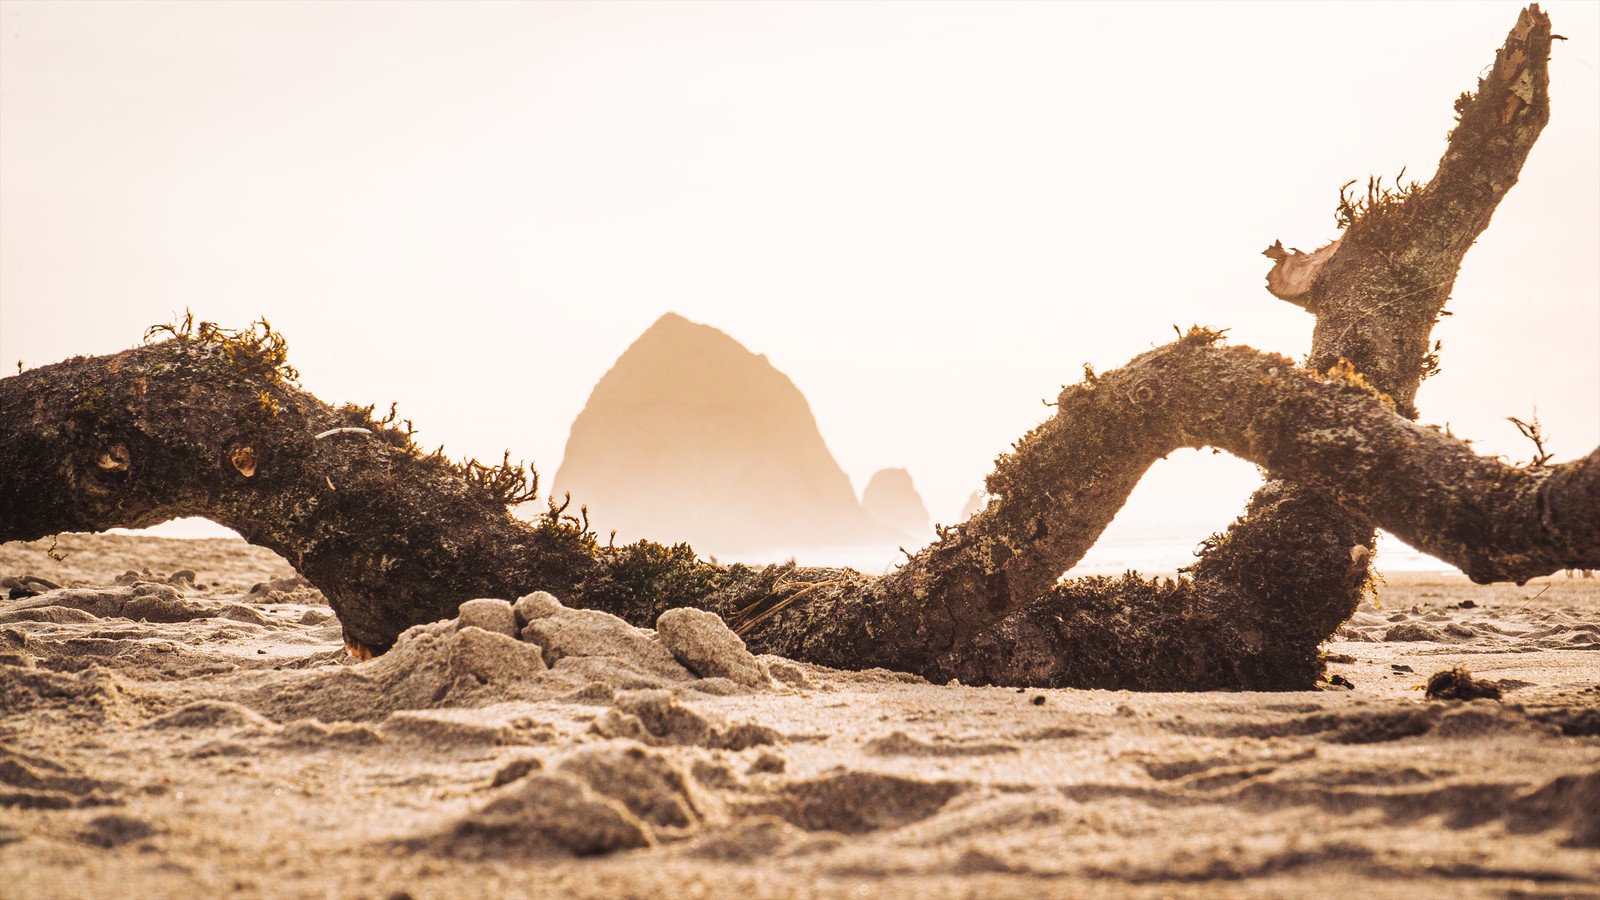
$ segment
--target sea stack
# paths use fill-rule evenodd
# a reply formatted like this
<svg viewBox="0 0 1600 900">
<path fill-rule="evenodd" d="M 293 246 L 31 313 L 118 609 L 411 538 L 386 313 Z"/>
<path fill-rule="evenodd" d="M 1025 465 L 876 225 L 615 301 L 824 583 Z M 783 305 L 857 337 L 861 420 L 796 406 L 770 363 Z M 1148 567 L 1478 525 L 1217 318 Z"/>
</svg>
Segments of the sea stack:
<svg viewBox="0 0 1600 900">
<path fill-rule="evenodd" d="M 923 500 L 917 491 L 910 473 L 905 468 L 886 468 L 874 473 L 863 492 L 861 503 L 866 512 L 876 520 L 913 538 L 924 539 L 932 536 L 931 518 Z"/>
<path fill-rule="evenodd" d="M 788 377 L 720 330 L 668 313 L 638 338 L 600 380 L 572 427 L 555 484 L 556 496 L 569 491 L 576 502 L 588 505 L 593 523 L 602 535 L 615 528 L 619 541 L 647 538 L 662 542 L 688 541 L 699 553 L 732 556 L 750 552 L 898 541 L 896 530 L 880 524 L 863 510 L 848 479 L 825 445 L 806 399 Z"/>
</svg>

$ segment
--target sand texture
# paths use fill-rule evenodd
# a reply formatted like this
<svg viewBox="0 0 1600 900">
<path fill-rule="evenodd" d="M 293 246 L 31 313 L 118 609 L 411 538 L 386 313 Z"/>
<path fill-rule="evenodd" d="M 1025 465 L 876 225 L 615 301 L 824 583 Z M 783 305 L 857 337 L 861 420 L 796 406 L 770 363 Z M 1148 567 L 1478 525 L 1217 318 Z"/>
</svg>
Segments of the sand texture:
<svg viewBox="0 0 1600 900">
<path fill-rule="evenodd" d="M 1548 578 L 1523 586 L 1474 587 L 1458 576 L 1398 576 L 1326 646 L 1331 670 L 1354 687 L 1294 694 L 1148 694 L 939 686 L 887 671 L 841 672 L 752 654 L 713 616 L 678 610 L 652 632 L 541 594 L 471 603 L 457 619 L 411 629 L 386 656 L 359 665 L 345 655 L 332 611 L 277 558 L 241 542 L 62 535 L 50 560 L 49 541 L 0 546 L 0 576 L 15 579 L 0 608 L 0 897 L 605 897 L 1600 896 L 1600 579 Z M 1421 689 L 1432 673 L 1458 666 L 1499 685 L 1503 700 L 1427 701 Z"/>
</svg>

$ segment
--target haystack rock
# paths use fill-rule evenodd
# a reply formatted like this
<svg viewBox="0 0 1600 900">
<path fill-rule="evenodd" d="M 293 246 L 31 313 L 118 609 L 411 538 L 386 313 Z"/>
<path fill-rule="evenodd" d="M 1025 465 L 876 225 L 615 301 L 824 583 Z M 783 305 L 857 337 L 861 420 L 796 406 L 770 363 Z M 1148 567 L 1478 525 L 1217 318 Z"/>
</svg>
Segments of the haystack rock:
<svg viewBox="0 0 1600 900">
<path fill-rule="evenodd" d="M 885 468 L 874 473 L 862 494 L 861 503 L 866 512 L 875 519 L 912 537 L 922 537 L 931 533 L 931 518 L 909 472 L 902 468 Z"/>
<path fill-rule="evenodd" d="M 634 342 L 601 379 L 573 425 L 555 482 L 556 496 L 566 492 L 588 507 L 594 524 L 602 534 L 614 528 L 620 541 L 647 538 L 662 542 L 689 541 L 701 554 L 734 555 L 755 551 L 898 541 L 899 535 L 863 512 L 849 481 L 825 445 L 806 400 L 790 379 L 725 333 L 667 313 Z"/>
</svg>

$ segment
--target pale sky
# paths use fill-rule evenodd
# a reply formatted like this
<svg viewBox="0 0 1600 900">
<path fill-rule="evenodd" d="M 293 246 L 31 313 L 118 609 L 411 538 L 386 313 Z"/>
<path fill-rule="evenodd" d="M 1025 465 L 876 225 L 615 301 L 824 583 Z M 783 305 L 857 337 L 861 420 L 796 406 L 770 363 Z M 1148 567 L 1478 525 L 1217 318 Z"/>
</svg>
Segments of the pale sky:
<svg viewBox="0 0 1600 900">
<path fill-rule="evenodd" d="M 808 398 L 826 442 L 859 491 L 878 467 L 908 467 L 936 520 L 950 522 L 999 454 L 1049 412 L 1041 403 L 1090 364 L 1111 369 L 1193 322 L 1229 328 L 1233 340 L 1299 357 L 1308 349 L 1311 317 L 1265 293 L 1263 248 L 1276 239 L 1308 250 L 1332 238 L 1338 186 L 1374 174 L 1430 178 L 1453 120 L 1451 103 L 1489 63 L 1520 8 L 1516 3 L 421 3 L 37 3 L 0 1 L 0 357 L 7 369 L 120 350 L 178 311 L 237 327 L 263 314 L 286 334 L 304 386 L 329 402 L 399 403 L 427 444 L 495 460 L 506 446 L 553 477 L 572 421 L 598 379 L 633 339 L 666 310 L 722 329 L 786 373 Z M 1600 444 L 1600 4 L 1555 1 L 1552 120 L 1485 237 L 1469 254 L 1443 324 L 1443 373 L 1422 388 L 1422 415 L 1515 460 L 1531 452 L 1504 417 L 1538 414 L 1560 459 Z M 1189 451 L 1158 466 L 1113 527 L 1112 537 L 1176 531 L 1199 538 L 1235 516 L 1259 477 L 1249 464 Z"/>
</svg>

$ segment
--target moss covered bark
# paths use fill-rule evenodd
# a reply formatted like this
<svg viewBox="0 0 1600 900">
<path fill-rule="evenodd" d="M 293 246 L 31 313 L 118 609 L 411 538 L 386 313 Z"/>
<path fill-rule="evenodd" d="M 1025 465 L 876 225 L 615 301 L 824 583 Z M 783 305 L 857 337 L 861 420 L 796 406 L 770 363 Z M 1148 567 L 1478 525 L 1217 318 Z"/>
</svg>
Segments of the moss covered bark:
<svg viewBox="0 0 1600 900">
<path fill-rule="evenodd" d="M 383 651 L 409 626 L 452 616 L 460 602 L 480 596 L 511 596 L 542 588 L 570 597 L 584 591 L 619 609 L 676 605 L 706 595 L 722 578 L 721 570 L 650 542 L 603 549 L 579 519 L 558 508 L 531 525 L 509 515 L 507 503 L 528 498 L 538 486 L 521 467 L 455 463 L 419 449 L 393 420 L 374 420 L 371 407 L 333 407 L 298 388 L 284 358 L 282 338 L 264 324 L 238 333 L 192 322 L 171 330 L 169 339 L 109 356 L 70 360 L 0 380 L 0 540 L 26 540 L 60 532 L 148 526 L 180 516 L 202 516 L 234 529 L 250 542 L 276 551 L 329 597 L 344 624 L 347 643 L 360 655 Z"/>
</svg>

